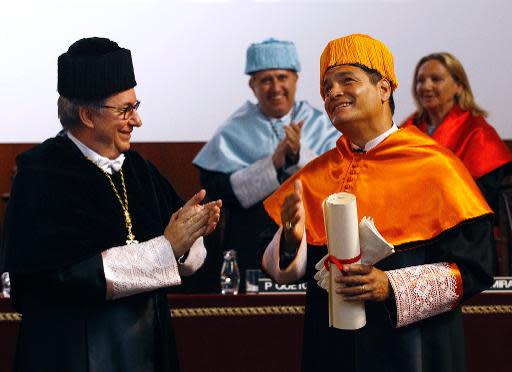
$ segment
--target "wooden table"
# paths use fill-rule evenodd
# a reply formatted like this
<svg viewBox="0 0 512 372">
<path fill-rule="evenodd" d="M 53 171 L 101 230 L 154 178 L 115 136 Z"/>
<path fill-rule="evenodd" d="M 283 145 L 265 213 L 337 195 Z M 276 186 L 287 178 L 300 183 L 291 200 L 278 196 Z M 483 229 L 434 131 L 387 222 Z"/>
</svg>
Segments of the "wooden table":
<svg viewBox="0 0 512 372">
<path fill-rule="evenodd" d="M 219 295 L 170 295 L 169 299 L 177 341 L 182 372 L 213 371 L 239 371 L 242 364 L 245 372 L 300 371 L 301 349 L 303 329 L 304 296 L 300 294 L 274 295 L 250 295 L 227 296 Z M 463 306 L 468 367 L 468 372 L 479 372 L 484 371 L 503 372 L 512 370 L 512 292 L 486 292 L 477 296 Z M 0 299 L 0 372 L 10 371 L 14 354 L 16 338 L 21 317 L 11 309 L 8 299 Z"/>
</svg>

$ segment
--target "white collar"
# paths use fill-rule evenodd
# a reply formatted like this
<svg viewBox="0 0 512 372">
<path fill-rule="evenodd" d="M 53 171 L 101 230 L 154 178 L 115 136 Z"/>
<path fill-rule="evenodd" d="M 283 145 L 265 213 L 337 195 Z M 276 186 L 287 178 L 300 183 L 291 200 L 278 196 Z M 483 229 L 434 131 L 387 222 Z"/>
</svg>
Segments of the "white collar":
<svg viewBox="0 0 512 372">
<path fill-rule="evenodd" d="M 285 124 L 289 124 L 293 118 L 292 117 L 294 107 L 292 107 L 292 109 L 286 114 L 280 118 L 274 118 L 268 117 L 272 124 L 282 123 Z"/>
<path fill-rule="evenodd" d="M 391 128 L 386 131 L 378 136 L 371 140 L 366 143 L 363 149 L 366 153 L 372 149 L 378 145 L 385 139 L 390 135 L 398 130 L 398 127 L 393 123 Z M 361 148 L 351 142 L 352 149 L 359 149 Z"/>
<path fill-rule="evenodd" d="M 66 131 L 66 134 L 71 141 L 75 144 L 85 157 L 92 161 L 96 165 L 101 169 L 110 175 L 120 170 L 123 164 L 125 158 L 124 154 L 120 154 L 117 158 L 112 160 L 101 155 L 85 145 L 68 131 Z"/>
<path fill-rule="evenodd" d="M 281 123 L 286 124 L 290 124 L 293 118 L 293 111 L 295 107 L 295 103 L 294 103 L 291 109 L 285 114 L 279 118 L 272 118 L 266 114 L 265 115 L 261 109 L 259 103 L 258 106 L 258 110 L 259 108 L 261 114 L 265 117 L 273 124 L 277 124 Z"/>
</svg>

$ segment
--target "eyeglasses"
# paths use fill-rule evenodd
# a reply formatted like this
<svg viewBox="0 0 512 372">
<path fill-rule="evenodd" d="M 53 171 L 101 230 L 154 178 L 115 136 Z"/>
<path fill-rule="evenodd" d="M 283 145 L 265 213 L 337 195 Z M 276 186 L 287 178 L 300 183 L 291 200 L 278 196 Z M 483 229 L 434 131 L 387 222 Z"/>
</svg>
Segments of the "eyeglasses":
<svg viewBox="0 0 512 372">
<path fill-rule="evenodd" d="M 103 105 L 99 106 L 102 108 L 109 108 L 115 110 L 118 114 L 123 115 L 123 119 L 125 120 L 131 118 L 131 115 L 132 117 L 134 111 L 137 111 L 139 106 L 141 102 L 137 100 L 134 104 L 129 104 L 126 106 L 122 107 L 118 107 Z"/>
</svg>

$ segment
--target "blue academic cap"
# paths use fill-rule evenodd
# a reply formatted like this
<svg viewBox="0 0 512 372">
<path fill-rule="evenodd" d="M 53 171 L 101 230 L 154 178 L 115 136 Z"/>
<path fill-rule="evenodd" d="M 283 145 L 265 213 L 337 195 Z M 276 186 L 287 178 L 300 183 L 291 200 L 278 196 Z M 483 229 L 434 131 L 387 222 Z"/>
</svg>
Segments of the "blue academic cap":
<svg viewBox="0 0 512 372">
<path fill-rule="evenodd" d="M 260 43 L 252 43 L 247 50 L 245 73 L 249 75 L 262 70 L 273 69 L 285 69 L 292 70 L 296 72 L 300 72 L 301 68 L 296 48 L 293 42 L 277 40 L 273 38 L 269 38 Z"/>
</svg>

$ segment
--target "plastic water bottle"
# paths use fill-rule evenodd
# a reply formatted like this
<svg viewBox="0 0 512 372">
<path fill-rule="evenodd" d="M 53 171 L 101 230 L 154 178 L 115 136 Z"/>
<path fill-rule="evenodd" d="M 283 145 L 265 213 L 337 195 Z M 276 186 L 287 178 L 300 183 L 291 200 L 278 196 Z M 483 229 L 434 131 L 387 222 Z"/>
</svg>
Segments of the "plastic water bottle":
<svg viewBox="0 0 512 372">
<path fill-rule="evenodd" d="M 236 251 L 232 250 L 223 252 L 224 260 L 220 275 L 220 285 L 222 294 L 238 294 L 240 277 L 238 265 L 236 259 Z"/>
<path fill-rule="evenodd" d="M 10 297 L 10 287 L 11 289 L 10 282 L 9 274 L 10 273 L 6 272 L 2 274 L 1 275 L 1 283 L 0 287 L 2 290 L 1 295 L 2 293 L 3 297 Z"/>
</svg>

